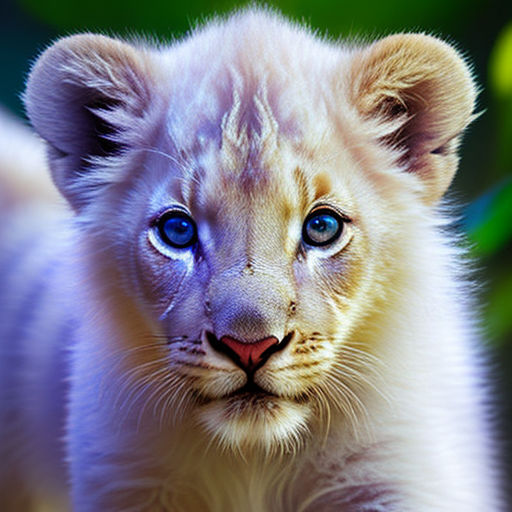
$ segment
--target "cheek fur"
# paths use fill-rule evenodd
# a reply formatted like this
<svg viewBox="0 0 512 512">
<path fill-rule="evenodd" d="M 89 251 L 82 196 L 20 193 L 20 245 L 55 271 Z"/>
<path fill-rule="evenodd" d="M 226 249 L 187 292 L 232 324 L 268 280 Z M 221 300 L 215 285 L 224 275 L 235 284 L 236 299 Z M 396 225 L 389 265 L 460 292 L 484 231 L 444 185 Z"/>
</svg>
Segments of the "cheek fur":
<svg viewBox="0 0 512 512">
<path fill-rule="evenodd" d="M 302 319 L 306 324 L 314 326 L 312 330 L 319 330 L 324 333 L 332 332 L 342 315 L 348 314 L 350 309 L 354 307 L 354 299 L 358 294 L 371 270 L 366 262 L 366 240 L 358 240 L 358 233 L 348 246 L 336 255 L 323 257 L 322 253 L 316 254 L 312 262 L 301 260 L 294 263 L 294 270 L 298 291 L 300 297 L 298 309 Z"/>
<path fill-rule="evenodd" d="M 147 232 L 143 231 L 139 236 L 139 248 L 135 260 L 135 277 L 145 300 L 155 308 L 159 315 L 165 314 L 166 310 L 186 288 L 188 278 L 194 275 L 196 271 L 194 267 L 194 256 L 190 249 L 185 249 L 181 251 L 176 251 L 175 257 L 170 257 L 162 254 L 155 248 L 149 239 Z"/>
</svg>

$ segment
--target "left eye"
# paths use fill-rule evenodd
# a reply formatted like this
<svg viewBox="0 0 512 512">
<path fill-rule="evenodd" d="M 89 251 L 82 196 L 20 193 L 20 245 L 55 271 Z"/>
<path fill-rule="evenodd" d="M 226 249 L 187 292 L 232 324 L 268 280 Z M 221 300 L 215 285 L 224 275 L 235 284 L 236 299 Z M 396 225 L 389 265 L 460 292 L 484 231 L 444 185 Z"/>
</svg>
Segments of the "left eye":
<svg viewBox="0 0 512 512">
<path fill-rule="evenodd" d="M 157 227 L 161 240 L 172 247 L 181 248 L 185 248 L 194 244 L 197 240 L 197 229 L 195 223 L 191 217 L 184 212 L 178 211 L 171 211 L 163 214 L 157 221 Z"/>
<path fill-rule="evenodd" d="M 312 211 L 307 217 L 303 225 L 302 237 L 305 243 L 311 246 L 324 246 L 329 245 L 336 241 L 340 236 L 343 230 L 344 221 L 338 213 L 329 208 L 323 208 Z"/>
</svg>

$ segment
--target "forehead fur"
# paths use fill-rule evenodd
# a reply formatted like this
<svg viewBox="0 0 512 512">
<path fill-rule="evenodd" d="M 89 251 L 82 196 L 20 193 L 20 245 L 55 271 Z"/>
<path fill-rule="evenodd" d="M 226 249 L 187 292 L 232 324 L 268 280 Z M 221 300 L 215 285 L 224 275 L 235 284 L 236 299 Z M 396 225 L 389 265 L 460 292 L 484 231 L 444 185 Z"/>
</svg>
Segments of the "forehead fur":
<svg viewBox="0 0 512 512">
<path fill-rule="evenodd" d="M 212 139 L 227 152 L 235 150 L 239 153 L 256 153 L 267 145 L 275 143 L 277 132 L 293 140 L 304 139 L 327 113 L 324 95 L 333 86 L 331 70 L 346 56 L 340 50 L 314 38 L 302 28 L 260 11 L 250 11 L 232 17 L 225 23 L 215 23 L 194 34 L 178 46 L 163 53 L 172 70 L 169 80 L 168 136 L 176 147 L 192 150 Z"/>
<path fill-rule="evenodd" d="M 344 104 L 344 83 L 339 71 L 345 61 L 348 74 L 350 48 L 341 49 L 311 35 L 303 28 L 263 11 L 248 11 L 208 25 L 192 34 L 190 38 L 161 53 L 169 68 L 166 95 L 169 99 L 160 149 L 179 158 L 184 176 L 181 195 L 188 202 L 199 177 L 210 199 L 218 197 L 236 181 L 246 193 L 255 190 L 262 193 L 267 185 L 281 184 L 280 197 L 305 196 L 307 202 L 329 192 L 332 180 L 327 178 L 323 163 L 335 157 L 340 161 L 349 159 L 342 146 L 352 147 L 356 145 L 351 134 L 356 132 L 357 117 L 348 104 Z M 314 159 L 318 167 L 303 164 Z M 316 170 L 324 177 L 315 181 Z M 302 178 L 296 180 L 298 167 Z M 208 174 L 212 179 L 208 186 Z M 286 190 L 293 184 L 294 190 Z"/>
</svg>

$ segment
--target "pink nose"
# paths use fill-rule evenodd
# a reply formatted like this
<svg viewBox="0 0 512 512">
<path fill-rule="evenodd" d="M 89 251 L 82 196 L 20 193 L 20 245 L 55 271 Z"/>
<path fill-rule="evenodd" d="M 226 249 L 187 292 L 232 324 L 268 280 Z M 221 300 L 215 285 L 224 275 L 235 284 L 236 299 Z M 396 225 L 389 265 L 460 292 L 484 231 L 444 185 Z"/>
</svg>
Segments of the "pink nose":
<svg viewBox="0 0 512 512">
<path fill-rule="evenodd" d="M 270 348 L 279 344 L 279 340 L 273 336 L 254 342 L 243 342 L 235 339 L 229 336 L 222 336 L 219 341 L 222 344 L 229 349 L 226 353 L 245 370 L 252 370 L 266 361 L 274 351 Z"/>
</svg>

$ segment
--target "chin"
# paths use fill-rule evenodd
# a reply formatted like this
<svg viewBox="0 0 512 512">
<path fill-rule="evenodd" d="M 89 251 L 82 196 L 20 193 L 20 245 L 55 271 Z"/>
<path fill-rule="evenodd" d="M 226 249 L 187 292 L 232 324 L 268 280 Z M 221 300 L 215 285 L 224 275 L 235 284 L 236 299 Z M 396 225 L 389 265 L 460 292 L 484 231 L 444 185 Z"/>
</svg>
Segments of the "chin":
<svg viewBox="0 0 512 512">
<path fill-rule="evenodd" d="M 294 452 L 300 449 L 309 432 L 308 425 L 311 415 L 311 406 L 307 403 L 294 401 L 290 399 L 265 393 L 246 392 L 242 390 L 229 396 L 211 401 L 201 406 L 198 411 L 198 418 L 201 425 L 212 437 L 212 441 L 218 444 L 221 449 L 245 453 L 253 451 L 267 454 L 288 453 Z"/>
</svg>

